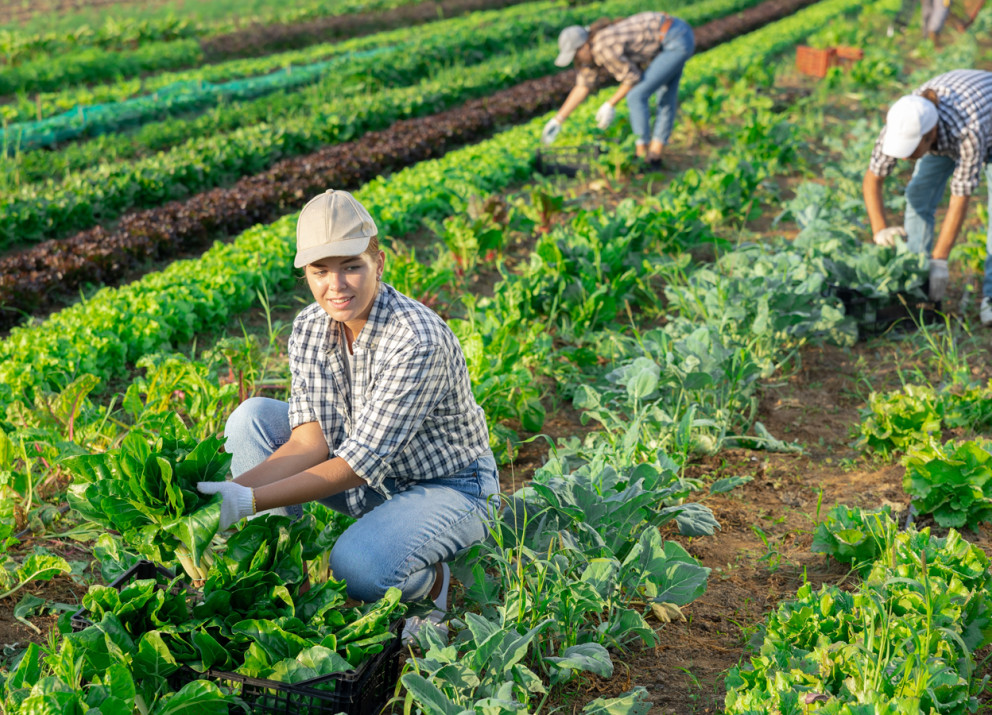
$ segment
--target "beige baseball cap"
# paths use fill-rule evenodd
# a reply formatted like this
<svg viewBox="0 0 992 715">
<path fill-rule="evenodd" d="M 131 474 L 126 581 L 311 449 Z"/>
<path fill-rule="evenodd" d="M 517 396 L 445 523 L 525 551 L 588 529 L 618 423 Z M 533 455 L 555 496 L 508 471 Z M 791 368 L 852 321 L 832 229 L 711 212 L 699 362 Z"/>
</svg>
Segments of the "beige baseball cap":
<svg viewBox="0 0 992 715">
<path fill-rule="evenodd" d="M 377 228 L 368 211 L 347 191 L 330 189 L 309 201 L 301 211 L 297 224 L 297 249 L 294 266 L 300 268 L 321 259 L 336 256 L 351 256 L 358 255 L 365 251 L 371 237 L 378 233 Z"/>
</svg>

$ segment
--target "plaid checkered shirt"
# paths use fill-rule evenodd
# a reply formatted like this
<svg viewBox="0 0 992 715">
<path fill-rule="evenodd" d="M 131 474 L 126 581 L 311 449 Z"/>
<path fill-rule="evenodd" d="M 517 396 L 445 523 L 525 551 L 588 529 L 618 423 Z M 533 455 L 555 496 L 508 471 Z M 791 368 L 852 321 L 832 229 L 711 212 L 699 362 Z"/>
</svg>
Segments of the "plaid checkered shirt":
<svg viewBox="0 0 992 715">
<path fill-rule="evenodd" d="M 367 322 L 353 342 L 353 355 L 347 356 L 343 325 L 332 319 L 316 302 L 303 310 L 295 319 L 288 347 L 291 372 L 290 427 L 314 421 L 320 424 L 332 455 L 343 458 L 367 484 L 347 491 L 345 496 L 350 514 L 357 516 L 364 512 L 368 488 L 391 498 L 382 480 L 392 477 L 399 492 L 414 482 L 452 475 L 490 452 L 485 415 L 473 396 L 465 358 L 460 343 L 442 319 L 429 308 L 382 283 Z"/>
<path fill-rule="evenodd" d="M 620 84 L 637 84 L 641 79 L 644 70 L 658 54 L 662 48 L 661 33 L 662 26 L 668 16 L 664 13 L 654 12 L 642 12 L 619 21 L 597 32 L 592 41 L 591 50 L 595 66 L 579 68 L 575 85 L 595 89 L 607 83 L 611 74 Z"/>
<path fill-rule="evenodd" d="M 918 95 L 928 88 L 935 91 L 939 99 L 936 143 L 930 153 L 953 158 L 957 163 L 950 182 L 951 194 L 959 196 L 969 196 L 980 186 L 982 165 L 992 160 L 992 72 L 976 70 L 953 70 L 929 80 L 913 93 Z M 886 132 L 884 126 L 872 152 L 869 168 L 877 177 L 889 176 L 897 161 L 894 157 L 885 156 L 880 149 Z"/>
</svg>

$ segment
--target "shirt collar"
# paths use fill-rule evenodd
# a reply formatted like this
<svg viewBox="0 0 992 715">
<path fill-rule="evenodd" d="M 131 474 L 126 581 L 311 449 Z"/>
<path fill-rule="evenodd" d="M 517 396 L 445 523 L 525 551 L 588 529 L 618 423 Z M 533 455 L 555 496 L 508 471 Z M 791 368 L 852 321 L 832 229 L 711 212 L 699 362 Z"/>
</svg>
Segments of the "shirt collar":
<svg viewBox="0 0 992 715">
<path fill-rule="evenodd" d="M 374 349 L 380 335 L 384 329 L 390 306 L 392 287 L 382 281 L 379 285 L 367 322 L 353 343 L 353 349 Z"/>
</svg>

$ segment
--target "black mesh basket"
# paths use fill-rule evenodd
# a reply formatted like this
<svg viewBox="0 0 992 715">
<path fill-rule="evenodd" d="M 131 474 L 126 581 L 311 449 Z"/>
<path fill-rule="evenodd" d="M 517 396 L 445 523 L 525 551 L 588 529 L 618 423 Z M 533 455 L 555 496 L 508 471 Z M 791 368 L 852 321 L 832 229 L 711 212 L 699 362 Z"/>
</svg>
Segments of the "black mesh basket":
<svg viewBox="0 0 992 715">
<path fill-rule="evenodd" d="M 604 151 L 602 147 L 597 144 L 579 146 L 541 147 L 537 150 L 535 165 L 535 170 L 539 173 L 546 175 L 561 175 L 569 177 L 574 177 L 580 173 L 590 171 L 597 162 L 599 157 Z"/>
<path fill-rule="evenodd" d="M 354 669 L 292 684 L 221 671 L 209 670 L 201 674 L 187 667 L 181 668 L 176 684 L 182 684 L 198 679 L 207 679 L 232 692 L 243 700 L 253 713 L 288 715 L 378 715 L 392 695 L 399 676 L 399 656 L 402 649 L 400 634 L 404 621 L 398 618 L 389 628 L 394 637 L 381 652 Z"/>
<path fill-rule="evenodd" d="M 399 675 L 399 657 L 402 647 L 400 635 L 404 620 L 399 618 L 389 626 L 393 638 L 386 643 L 382 651 L 351 670 L 331 674 L 293 684 L 241 675 L 224 671 L 208 670 L 202 673 L 184 665 L 169 678 L 170 685 L 177 690 L 187 683 L 201 679 L 210 680 L 240 697 L 254 713 L 297 715 L 377 715 L 392 695 Z M 169 570 L 147 561 L 140 561 L 109 585 L 121 591 L 130 582 L 141 579 L 156 579 L 163 588 L 175 578 Z M 94 624 L 87 616 L 87 610 L 83 607 L 71 617 L 72 631 L 79 631 Z M 231 707 L 232 714 L 244 712 L 241 707 Z M 196 592 L 189 592 L 188 597 L 191 602 L 196 599 Z"/>
<path fill-rule="evenodd" d="M 846 315 L 854 318 L 858 324 L 859 338 L 874 337 L 890 331 L 909 332 L 917 329 L 921 325 L 929 325 L 940 322 L 942 318 L 940 302 L 933 303 L 923 301 L 917 297 L 907 293 L 896 293 L 886 297 L 873 297 L 867 296 L 856 290 L 836 284 L 826 283 L 824 291 L 826 295 L 839 298 L 844 307 Z"/>
<path fill-rule="evenodd" d="M 126 585 L 135 580 L 156 579 L 160 585 L 164 587 L 174 579 L 174 574 L 167 569 L 145 560 L 138 562 L 113 581 L 109 585 L 119 591 L 123 589 Z M 80 631 L 94 624 L 87 616 L 86 608 L 81 608 L 71 616 L 71 627 L 74 632 Z"/>
</svg>

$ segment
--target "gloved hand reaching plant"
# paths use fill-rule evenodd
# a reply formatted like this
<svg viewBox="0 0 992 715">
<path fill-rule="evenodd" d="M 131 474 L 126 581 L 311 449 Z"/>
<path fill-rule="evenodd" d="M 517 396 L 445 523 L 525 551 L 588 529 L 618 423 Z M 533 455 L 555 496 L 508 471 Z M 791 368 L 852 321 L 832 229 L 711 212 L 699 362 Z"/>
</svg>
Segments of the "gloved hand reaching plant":
<svg viewBox="0 0 992 715">
<path fill-rule="evenodd" d="M 895 246 L 897 237 L 905 238 L 907 234 L 903 227 L 895 226 L 897 227 L 887 227 L 875 233 L 873 238 L 876 245 L 887 247 Z"/>
<path fill-rule="evenodd" d="M 223 498 L 221 508 L 220 529 L 224 530 L 246 517 L 256 514 L 254 496 L 252 488 L 240 485 L 234 482 L 197 482 L 197 490 L 202 494 L 221 494 Z"/>
<path fill-rule="evenodd" d="M 946 259 L 931 259 L 930 263 L 929 280 L 929 299 L 933 302 L 937 302 L 942 300 L 945 294 L 949 279 L 948 265 Z"/>
<path fill-rule="evenodd" d="M 547 122 L 542 132 L 541 140 L 545 145 L 549 145 L 554 142 L 561 130 L 562 124 L 555 118 L 553 118 Z"/>
<path fill-rule="evenodd" d="M 614 106 L 608 102 L 605 102 L 599 109 L 596 114 L 596 122 L 599 129 L 605 130 L 610 126 L 614 119 L 616 114 Z"/>
</svg>

